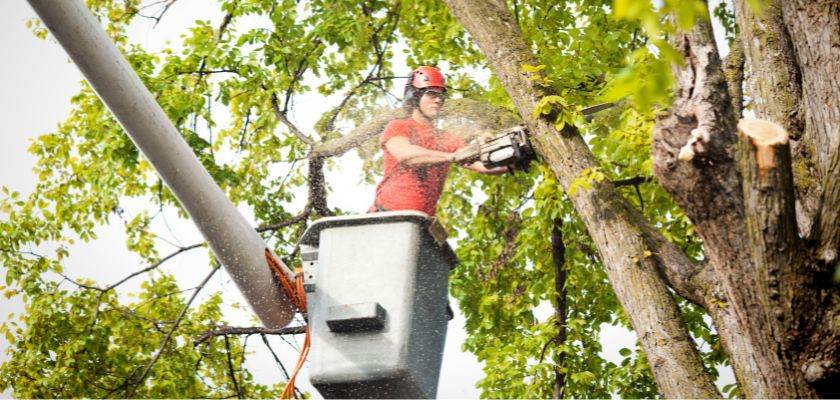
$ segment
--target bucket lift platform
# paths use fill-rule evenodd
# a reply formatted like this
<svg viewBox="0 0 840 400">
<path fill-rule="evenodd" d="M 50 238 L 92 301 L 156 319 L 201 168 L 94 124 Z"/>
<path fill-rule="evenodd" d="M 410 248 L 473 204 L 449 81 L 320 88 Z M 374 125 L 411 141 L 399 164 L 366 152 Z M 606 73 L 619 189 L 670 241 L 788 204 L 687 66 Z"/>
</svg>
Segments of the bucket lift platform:
<svg viewBox="0 0 840 400">
<path fill-rule="evenodd" d="M 310 355 L 310 382 L 326 398 L 433 398 L 436 394 L 447 326 L 448 273 L 457 263 L 457 257 L 446 242 L 446 233 L 437 221 L 420 212 L 400 211 L 325 218 L 311 224 L 300 240 L 301 256 L 303 261 L 312 345 Z"/>
</svg>

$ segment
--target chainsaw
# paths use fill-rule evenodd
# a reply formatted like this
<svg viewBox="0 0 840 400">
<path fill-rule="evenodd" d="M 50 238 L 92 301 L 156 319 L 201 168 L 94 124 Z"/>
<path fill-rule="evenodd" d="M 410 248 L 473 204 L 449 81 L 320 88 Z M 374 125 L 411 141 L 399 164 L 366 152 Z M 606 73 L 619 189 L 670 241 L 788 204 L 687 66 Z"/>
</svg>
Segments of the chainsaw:
<svg viewBox="0 0 840 400">
<path fill-rule="evenodd" d="M 527 128 L 523 126 L 515 126 L 501 132 L 490 138 L 479 137 L 476 141 L 456 151 L 453 161 L 459 164 L 468 164 L 479 161 L 487 168 L 495 168 L 505 166 L 513 166 L 527 172 L 531 161 L 535 159 L 536 154 L 530 142 Z M 613 103 L 603 103 L 580 110 L 587 120 L 591 120 L 593 114 L 613 106 Z"/>
<path fill-rule="evenodd" d="M 489 169 L 504 166 L 514 165 L 518 168 L 527 171 L 531 161 L 536 157 L 528 137 L 528 130 L 523 126 L 517 126 L 503 131 L 491 138 L 478 137 L 477 141 L 459 149 L 454 156 L 454 163 L 469 164 L 480 160 L 484 166 Z"/>
</svg>

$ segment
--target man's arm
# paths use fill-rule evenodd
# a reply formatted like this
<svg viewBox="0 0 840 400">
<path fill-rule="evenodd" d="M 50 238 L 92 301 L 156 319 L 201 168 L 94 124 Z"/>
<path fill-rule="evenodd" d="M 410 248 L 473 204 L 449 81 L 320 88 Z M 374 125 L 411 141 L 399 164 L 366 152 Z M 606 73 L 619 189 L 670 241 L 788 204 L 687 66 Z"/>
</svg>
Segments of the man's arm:
<svg viewBox="0 0 840 400">
<path fill-rule="evenodd" d="M 427 149 L 423 147 L 411 144 L 408 138 L 400 136 L 396 136 L 389 139 L 385 144 L 386 149 L 393 155 L 400 164 L 411 166 L 417 166 L 439 164 L 452 162 L 454 158 L 454 153 L 451 153 Z"/>
<path fill-rule="evenodd" d="M 409 166 L 416 166 L 452 163 L 454 159 L 455 153 L 438 151 L 411 144 L 408 138 L 400 136 L 389 139 L 385 144 L 386 149 L 396 158 L 399 163 Z M 501 167 L 489 169 L 484 166 L 481 162 L 476 162 L 469 164 L 458 165 L 460 166 L 483 174 L 494 175 L 500 175 L 511 170 L 507 167 Z"/>
</svg>

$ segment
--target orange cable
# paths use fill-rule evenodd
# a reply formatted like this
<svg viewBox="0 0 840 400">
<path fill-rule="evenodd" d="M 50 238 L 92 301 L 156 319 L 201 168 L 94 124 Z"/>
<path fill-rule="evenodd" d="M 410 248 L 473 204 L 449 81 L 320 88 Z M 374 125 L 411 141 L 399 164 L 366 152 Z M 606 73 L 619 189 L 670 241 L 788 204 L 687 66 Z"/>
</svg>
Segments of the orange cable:
<svg viewBox="0 0 840 400">
<path fill-rule="evenodd" d="M 285 272 L 285 268 L 267 248 L 264 253 L 269 266 L 278 278 L 281 284 L 282 289 L 295 306 L 300 313 L 307 314 L 307 308 L 305 292 L 303 287 L 304 279 L 303 269 L 299 268 L 295 270 L 295 283 L 291 282 L 288 276 Z M 310 331 L 308 321 L 306 321 L 304 343 L 294 370 L 288 380 L 286 387 L 281 395 L 281 399 L 290 399 L 294 397 L 295 380 L 307 357 L 311 346 Z"/>
</svg>

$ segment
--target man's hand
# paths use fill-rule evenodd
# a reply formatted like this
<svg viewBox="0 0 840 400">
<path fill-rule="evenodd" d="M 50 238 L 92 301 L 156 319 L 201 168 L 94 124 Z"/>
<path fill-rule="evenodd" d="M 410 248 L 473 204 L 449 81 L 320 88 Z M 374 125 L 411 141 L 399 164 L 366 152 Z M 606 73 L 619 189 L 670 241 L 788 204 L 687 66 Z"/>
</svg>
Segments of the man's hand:
<svg viewBox="0 0 840 400">
<path fill-rule="evenodd" d="M 512 172 L 516 166 L 510 165 L 501 167 L 493 168 L 487 168 L 480 162 L 475 162 L 465 165 L 460 165 L 463 167 L 483 174 L 492 175 L 501 175 L 507 172 Z"/>
</svg>

